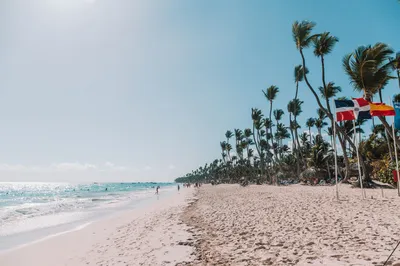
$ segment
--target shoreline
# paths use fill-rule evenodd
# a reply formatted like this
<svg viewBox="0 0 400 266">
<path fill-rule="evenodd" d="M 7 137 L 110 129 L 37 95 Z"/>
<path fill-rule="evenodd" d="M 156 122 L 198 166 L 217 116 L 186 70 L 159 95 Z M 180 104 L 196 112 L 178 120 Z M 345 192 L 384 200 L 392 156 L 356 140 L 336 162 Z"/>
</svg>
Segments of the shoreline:
<svg viewBox="0 0 400 266">
<path fill-rule="evenodd" d="M 0 254 L 24 246 L 40 241 L 47 238 L 68 232 L 79 230 L 82 226 L 99 221 L 112 218 L 119 215 L 123 214 L 124 212 L 142 208 L 152 204 L 156 201 L 153 190 L 140 190 L 138 191 L 130 191 L 118 193 L 119 198 L 103 201 L 99 200 L 100 204 L 91 208 L 63 211 L 56 213 L 32 217 L 25 220 L 20 220 L 13 224 L 4 224 L 0 225 L 0 237 L 3 241 L 0 242 Z M 175 193 L 175 186 L 167 186 L 162 192 L 162 197 L 167 198 Z"/>
<path fill-rule="evenodd" d="M 186 231 L 186 227 L 179 219 L 180 214 L 193 197 L 194 189 L 181 189 L 181 191 L 163 198 L 162 194 L 150 204 L 141 206 L 131 210 L 124 211 L 114 216 L 93 222 L 84 227 L 48 236 L 43 239 L 0 253 L 0 265 L 8 266 L 37 265 L 45 266 L 64 265 L 76 266 L 81 265 L 150 265 L 172 265 L 192 260 L 193 248 L 185 242 L 192 236 Z"/>
<path fill-rule="evenodd" d="M 397 190 L 385 190 L 385 198 L 381 198 L 381 189 L 367 190 L 367 200 L 361 200 L 361 190 L 351 188 L 346 185 L 340 185 L 340 202 L 334 199 L 335 187 L 319 186 L 314 187 L 298 185 L 283 186 L 253 185 L 242 187 L 238 185 L 218 185 L 216 186 L 206 186 L 198 192 L 197 200 L 187 208 L 182 218 L 187 225 L 194 228 L 196 259 L 187 265 L 346 265 L 382 265 L 388 257 L 400 239 L 400 216 L 395 215 L 400 207 L 400 199 L 397 195 Z M 387 265 L 400 265 L 400 250 L 396 250 Z"/>
</svg>

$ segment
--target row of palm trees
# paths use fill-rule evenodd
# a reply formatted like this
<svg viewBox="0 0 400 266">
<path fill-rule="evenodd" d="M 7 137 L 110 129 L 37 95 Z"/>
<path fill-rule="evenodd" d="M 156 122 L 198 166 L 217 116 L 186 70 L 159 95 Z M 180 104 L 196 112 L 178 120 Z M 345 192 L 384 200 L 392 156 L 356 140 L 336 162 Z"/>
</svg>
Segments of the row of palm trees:
<svg viewBox="0 0 400 266">
<path fill-rule="evenodd" d="M 221 151 L 221 159 L 217 159 L 212 162 L 176 180 L 188 182 L 212 181 L 217 182 L 238 182 L 242 180 L 258 183 L 276 183 L 279 179 L 288 178 L 303 178 L 309 167 L 314 167 L 316 172 L 322 172 L 326 178 L 331 178 L 333 159 L 333 131 L 336 130 L 339 143 L 343 151 L 339 159 L 341 167 L 341 177 L 346 180 L 350 177 L 352 164 L 355 160 L 354 156 L 356 147 L 355 137 L 357 132 L 363 132 L 362 126 L 366 123 L 362 120 L 357 121 L 357 127 L 354 132 L 352 121 L 336 123 L 330 101 L 338 95 L 342 90 L 326 77 L 325 64 L 326 58 L 334 48 L 339 39 L 328 32 L 314 34 L 315 23 L 307 21 L 295 21 L 292 26 L 292 33 L 295 44 L 301 58 L 301 63 L 294 68 L 294 97 L 288 102 L 286 110 L 274 109 L 274 103 L 279 94 L 279 88 L 273 85 L 262 91 L 269 105 L 268 115 L 264 115 L 258 108 L 251 109 L 252 128 L 228 130 L 225 135 L 226 139 L 220 143 Z M 343 68 L 355 90 L 363 93 L 363 97 L 368 101 L 372 101 L 378 96 L 381 103 L 383 90 L 390 80 L 397 79 L 400 89 L 400 53 L 396 54 L 387 44 L 379 43 L 368 46 L 360 46 L 343 58 Z M 378 118 L 382 124 L 374 125 L 372 133 L 368 140 L 372 139 L 381 145 L 385 143 L 386 147 L 382 147 L 383 154 L 377 159 L 385 160 L 385 153 L 391 156 L 393 147 L 389 144 L 395 140 L 398 148 L 400 148 L 400 142 L 397 137 L 393 135 L 391 127 L 383 116 Z M 305 125 L 307 130 L 303 132 L 299 131 L 301 127 L 297 121 L 302 112 L 303 101 L 299 97 L 299 87 L 303 83 L 312 94 L 318 106 L 316 117 L 307 119 Z M 308 78 L 309 72 L 304 50 L 312 48 L 314 55 L 320 59 L 321 70 L 320 87 L 313 85 Z M 359 159 L 364 181 L 369 181 L 371 172 L 370 163 L 365 143 L 361 142 L 360 147 L 366 148 L 361 150 Z M 289 124 L 285 125 L 282 121 L 286 111 L 289 117 Z M 326 140 L 322 137 L 324 128 L 330 139 Z M 314 137 L 311 130 L 314 126 L 318 130 Z M 287 145 L 287 139 L 291 139 L 291 145 Z"/>
</svg>

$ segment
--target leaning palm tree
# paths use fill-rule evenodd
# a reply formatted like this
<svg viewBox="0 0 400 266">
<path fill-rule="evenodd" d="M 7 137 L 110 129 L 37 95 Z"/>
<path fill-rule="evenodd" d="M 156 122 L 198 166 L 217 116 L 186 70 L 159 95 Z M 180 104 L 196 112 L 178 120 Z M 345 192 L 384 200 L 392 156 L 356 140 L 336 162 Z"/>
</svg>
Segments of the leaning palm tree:
<svg viewBox="0 0 400 266">
<path fill-rule="evenodd" d="M 294 70 L 294 78 L 296 85 L 295 99 L 297 99 L 298 93 L 298 91 L 299 83 L 304 80 L 304 71 L 307 75 L 308 71 L 309 73 L 308 69 L 303 70 L 303 66 L 301 65 L 297 65 Z"/>
<path fill-rule="evenodd" d="M 330 35 L 329 32 L 325 32 L 321 34 L 312 39 L 312 41 L 314 45 L 314 54 L 321 59 L 322 73 L 322 82 L 324 91 L 324 95 L 327 95 L 327 85 L 325 79 L 325 66 L 324 57 L 332 51 L 335 45 L 339 40 L 337 37 L 333 36 Z M 331 113 L 331 110 L 328 97 L 325 97 L 327 110 Z"/>
<path fill-rule="evenodd" d="M 306 127 L 308 127 L 309 131 L 309 140 L 310 144 L 312 142 L 311 139 L 311 128 L 315 126 L 315 119 L 313 118 L 308 118 L 306 122 Z"/>
<path fill-rule="evenodd" d="M 304 69 L 306 69 L 306 63 L 304 54 L 302 49 L 308 48 L 315 39 L 321 35 L 313 35 L 312 31 L 315 26 L 315 23 L 307 21 L 303 21 L 301 22 L 295 21 L 292 26 L 292 34 L 297 48 L 301 56 L 303 69 Z M 304 75 L 304 79 L 309 89 L 312 93 L 315 98 L 318 105 L 327 115 L 330 120 L 332 124 L 337 130 L 340 142 L 343 148 L 345 138 L 354 150 L 355 149 L 355 145 L 349 137 L 345 135 L 344 131 L 338 124 L 333 122 L 334 118 L 332 114 L 326 109 L 324 107 L 318 95 L 313 87 L 310 83 L 307 77 L 307 73 L 303 71 Z M 364 173 L 368 174 L 366 170 L 366 167 L 363 159 L 361 158 L 360 162 Z M 347 175 L 349 171 L 346 171 L 346 178 L 348 177 Z M 343 134 L 341 139 L 340 134 Z M 348 169 L 347 164 L 346 165 L 346 169 Z"/>
<path fill-rule="evenodd" d="M 337 94 L 338 93 L 342 91 L 341 87 L 339 86 L 335 86 L 335 83 L 333 82 L 328 82 L 330 83 L 326 84 L 326 88 L 324 89 L 323 87 L 319 87 L 319 92 L 320 90 L 321 95 L 323 98 L 328 100 L 336 96 Z"/>
<path fill-rule="evenodd" d="M 343 65 L 346 73 L 349 77 L 351 83 L 356 91 L 360 91 L 363 92 L 364 98 L 370 102 L 373 96 L 373 95 L 380 91 L 387 84 L 388 80 L 392 78 L 390 75 L 392 65 L 390 63 L 391 56 L 394 52 L 387 44 L 381 43 L 377 43 L 373 46 L 359 46 L 354 52 L 347 55 L 343 58 Z M 389 137 L 393 139 L 391 128 L 384 118 L 385 117 L 378 117 L 386 130 Z M 396 138 L 396 146 L 400 147 L 400 144 Z"/>
</svg>

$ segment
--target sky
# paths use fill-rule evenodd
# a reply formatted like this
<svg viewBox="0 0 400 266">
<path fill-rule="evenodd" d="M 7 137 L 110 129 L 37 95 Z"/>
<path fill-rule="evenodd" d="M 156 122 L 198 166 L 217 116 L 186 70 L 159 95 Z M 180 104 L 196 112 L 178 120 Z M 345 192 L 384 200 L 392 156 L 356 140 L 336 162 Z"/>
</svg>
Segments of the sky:
<svg viewBox="0 0 400 266">
<path fill-rule="evenodd" d="M 397 32 L 400 24 L 400 3 L 396 0 L 327 0 L 323 1 L 309 0 L 300 1 L 292 0 L 209 0 L 197 1 L 175 0 L 3 0 L 0 4 L 0 181 L 69 181 L 73 182 L 102 181 L 170 181 L 220 156 L 219 142 L 223 140 L 226 130 L 251 128 L 251 108 L 259 108 L 266 114 L 269 106 L 261 91 L 274 84 L 281 89 L 274 107 L 286 110 L 287 102 L 294 97 L 295 88 L 293 70 L 302 61 L 291 36 L 291 25 L 296 20 L 309 20 L 317 23 L 315 33 L 328 31 L 340 40 L 331 54 L 326 57 L 326 79 L 342 87 L 342 96 L 357 97 L 362 96 L 354 91 L 342 67 L 342 56 L 353 51 L 357 46 L 385 42 L 396 51 L 400 51 L 400 36 Z M 301 84 L 299 96 L 304 102 L 302 115 L 298 120 L 305 130 L 305 119 L 315 117 L 316 103 L 305 84 Z M 310 75 L 309 79 L 315 88 L 321 86 L 320 63 L 309 48 L 305 53 Z M 385 99 L 400 91 L 394 80 L 384 89 Z"/>
</svg>

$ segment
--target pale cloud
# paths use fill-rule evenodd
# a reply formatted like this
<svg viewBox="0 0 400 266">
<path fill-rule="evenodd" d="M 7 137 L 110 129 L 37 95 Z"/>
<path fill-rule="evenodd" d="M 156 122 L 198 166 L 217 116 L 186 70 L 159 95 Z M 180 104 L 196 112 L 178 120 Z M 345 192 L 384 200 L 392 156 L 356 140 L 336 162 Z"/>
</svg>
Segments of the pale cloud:
<svg viewBox="0 0 400 266">
<path fill-rule="evenodd" d="M 56 163 L 49 165 L 33 165 L 11 164 L 0 164 L 0 172 L 49 172 L 72 171 L 76 171 L 80 172 L 85 171 L 122 171 L 129 170 L 129 168 L 124 166 L 120 166 L 110 162 L 107 162 L 103 165 L 99 165 L 87 163 L 71 162 L 64 162 L 62 163 Z"/>
<path fill-rule="evenodd" d="M 27 169 L 26 166 L 18 164 L 14 165 L 6 164 L 0 164 L 0 171 L 23 171 Z"/>
<path fill-rule="evenodd" d="M 50 167 L 57 170 L 61 170 L 65 171 L 76 170 L 82 171 L 83 170 L 93 170 L 99 168 L 95 165 L 86 163 L 84 164 L 82 164 L 77 162 L 75 163 L 64 163 L 54 164 Z"/>
<path fill-rule="evenodd" d="M 115 166 L 116 165 L 110 162 L 106 162 L 105 165 L 106 167 L 110 167 L 111 168 Z"/>
<path fill-rule="evenodd" d="M 144 170 L 148 171 L 152 169 L 150 166 L 145 166 Z"/>
<path fill-rule="evenodd" d="M 171 170 L 172 170 L 176 168 L 175 165 L 171 164 L 167 167 Z"/>
</svg>

